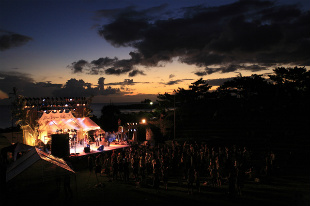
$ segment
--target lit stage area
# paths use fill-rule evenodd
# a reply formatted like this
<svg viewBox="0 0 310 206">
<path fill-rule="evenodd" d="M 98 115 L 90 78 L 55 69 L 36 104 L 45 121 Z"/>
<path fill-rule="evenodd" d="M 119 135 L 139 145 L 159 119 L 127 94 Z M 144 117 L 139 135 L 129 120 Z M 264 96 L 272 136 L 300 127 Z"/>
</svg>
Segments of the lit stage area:
<svg viewBox="0 0 310 206">
<path fill-rule="evenodd" d="M 111 142 L 109 146 L 104 146 L 103 150 L 102 151 L 96 150 L 100 147 L 95 145 L 97 144 L 95 142 L 90 144 L 90 151 L 85 153 L 84 150 L 84 146 L 79 144 L 76 145 L 76 148 L 74 145 L 71 149 L 70 147 L 70 156 L 81 156 L 86 155 L 103 152 L 106 151 L 114 150 L 124 148 L 129 147 L 129 145 L 125 143 L 119 143 Z"/>
</svg>

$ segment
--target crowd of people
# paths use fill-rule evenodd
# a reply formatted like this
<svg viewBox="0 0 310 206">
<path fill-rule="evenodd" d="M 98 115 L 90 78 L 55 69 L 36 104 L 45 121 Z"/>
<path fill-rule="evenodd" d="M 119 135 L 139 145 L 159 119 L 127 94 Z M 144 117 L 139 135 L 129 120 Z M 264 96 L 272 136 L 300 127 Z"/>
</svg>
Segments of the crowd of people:
<svg viewBox="0 0 310 206">
<path fill-rule="evenodd" d="M 98 175 L 106 175 L 112 181 L 118 180 L 126 182 L 133 181 L 139 186 L 150 185 L 158 190 L 161 184 L 167 190 L 171 180 L 176 181 L 181 186 L 185 182 L 188 188 L 188 193 L 192 194 L 195 188 L 200 193 L 201 184 L 207 185 L 213 187 L 222 187 L 222 184 L 228 184 L 228 193 L 232 195 L 241 195 L 245 180 L 251 177 L 253 170 L 253 165 L 251 159 L 251 152 L 245 147 L 239 147 L 235 146 L 227 147 L 210 147 L 206 144 L 190 143 L 183 143 L 173 142 L 170 144 L 165 144 L 152 147 L 148 146 L 134 146 L 126 148 L 120 151 L 114 150 L 110 153 L 101 153 L 95 157 L 89 156 L 88 163 L 90 172 L 94 172 Z"/>
</svg>

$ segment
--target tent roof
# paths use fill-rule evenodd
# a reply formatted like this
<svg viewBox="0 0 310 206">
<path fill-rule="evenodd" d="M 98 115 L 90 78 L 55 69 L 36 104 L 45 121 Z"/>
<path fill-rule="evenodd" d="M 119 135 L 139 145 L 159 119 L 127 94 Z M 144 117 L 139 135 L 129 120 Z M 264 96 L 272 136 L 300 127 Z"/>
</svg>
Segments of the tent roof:
<svg viewBox="0 0 310 206">
<path fill-rule="evenodd" d="M 101 128 L 93 121 L 88 117 L 79 118 L 75 118 L 72 114 L 71 112 L 67 113 L 52 113 L 52 112 L 48 114 L 47 113 L 43 113 L 43 114 L 39 120 L 40 128 L 40 130 L 45 130 L 43 129 L 49 128 L 50 130 L 65 129 L 75 129 L 77 130 L 82 129 L 85 131 L 96 130 Z"/>
<path fill-rule="evenodd" d="M 21 173 L 32 165 L 38 161 L 42 160 L 48 163 L 56 165 L 70 172 L 75 173 L 66 162 L 62 159 L 46 153 L 34 147 L 32 149 L 17 160 L 10 165 L 9 165 L 7 169 L 6 179 L 7 183 L 9 181 Z"/>
<path fill-rule="evenodd" d="M 100 129 L 100 127 L 93 121 L 88 117 L 85 117 L 81 118 L 76 118 L 81 126 L 82 126 L 83 130 L 87 131 Z"/>
<path fill-rule="evenodd" d="M 23 152 L 31 150 L 33 147 L 22 143 L 15 143 L 14 146 L 15 146 L 14 153 L 14 160 L 16 160 L 17 156 L 17 155 L 19 152 Z"/>
<path fill-rule="evenodd" d="M 3 148 L 2 152 L 9 152 L 13 153 L 14 158 L 14 162 L 16 160 L 17 156 L 17 155 L 19 152 L 23 152 L 31 150 L 34 147 L 21 143 L 17 142 L 17 143 L 9 145 L 9 146 Z"/>
</svg>

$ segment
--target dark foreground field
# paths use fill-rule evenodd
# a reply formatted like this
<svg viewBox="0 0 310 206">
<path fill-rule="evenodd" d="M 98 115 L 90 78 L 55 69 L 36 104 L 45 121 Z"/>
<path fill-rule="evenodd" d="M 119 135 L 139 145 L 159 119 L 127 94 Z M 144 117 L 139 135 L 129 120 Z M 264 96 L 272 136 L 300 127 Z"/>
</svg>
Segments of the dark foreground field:
<svg viewBox="0 0 310 206">
<path fill-rule="evenodd" d="M 263 178 L 253 178 L 246 181 L 241 195 L 235 195 L 233 196 L 228 194 L 228 182 L 224 179 L 221 187 L 215 187 L 210 184 L 210 179 L 203 177 L 201 179 L 201 192 L 199 193 L 195 186 L 193 194 L 188 194 L 187 182 L 183 178 L 183 184 L 179 185 L 176 177 L 170 177 L 168 183 L 168 189 L 166 191 L 161 181 L 159 190 L 152 188 L 152 181 L 150 176 L 143 184 L 138 185 L 132 178 L 126 183 L 120 179 L 113 181 L 104 174 L 100 176 L 96 177 L 94 172 L 90 173 L 87 168 L 87 159 L 85 158 L 71 163 L 76 170 L 76 174 L 71 176 L 71 182 L 72 198 L 66 198 L 63 180 L 57 190 L 56 181 L 43 181 L 38 185 L 31 185 L 21 188 L 16 187 L 14 190 L 9 190 L 2 200 L 9 201 L 12 205 L 32 203 L 47 205 L 65 204 L 74 205 L 109 205 L 137 205 L 141 204 L 146 205 L 160 205 L 164 204 L 181 205 L 249 205 L 310 205 L 310 191 L 309 158 L 309 152 L 305 144 L 297 146 L 292 143 L 277 147 L 273 146 L 276 154 L 277 162 L 277 167 L 273 175 L 267 180 Z"/>
<path fill-rule="evenodd" d="M 248 181 L 245 185 L 242 195 L 233 197 L 228 195 L 228 185 L 226 184 L 219 188 L 206 185 L 202 185 L 200 194 L 195 188 L 193 194 L 188 194 L 186 182 L 181 186 L 177 185 L 177 180 L 173 179 L 169 180 L 168 190 L 164 189 L 163 184 L 158 191 L 151 187 L 151 184 L 143 186 L 137 186 L 135 182 L 131 181 L 127 183 L 120 181 L 111 181 L 105 176 L 98 176 L 98 180 L 102 184 L 98 184 L 94 173 L 90 174 L 87 170 L 76 172 L 76 179 L 72 176 L 71 187 L 73 194 L 71 199 L 66 199 L 63 183 L 57 193 L 56 182 L 47 182 L 34 187 L 30 187 L 22 192 L 7 194 L 6 199 L 14 205 L 32 203 L 47 205 L 66 204 L 73 205 L 71 204 L 85 205 L 83 204 L 104 205 L 110 204 L 114 205 L 135 204 L 152 205 L 171 204 L 175 205 L 179 204 L 186 205 L 281 205 L 309 205 L 309 176 L 305 175 L 293 175 L 277 177 L 273 177 L 271 183 L 259 183 L 252 181 Z"/>
</svg>

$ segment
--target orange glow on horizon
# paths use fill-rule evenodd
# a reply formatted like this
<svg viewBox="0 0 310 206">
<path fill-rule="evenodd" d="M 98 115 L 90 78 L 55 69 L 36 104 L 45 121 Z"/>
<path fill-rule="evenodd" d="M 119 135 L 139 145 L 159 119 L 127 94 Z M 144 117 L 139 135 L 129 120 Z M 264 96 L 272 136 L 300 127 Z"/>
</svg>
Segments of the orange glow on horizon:
<svg viewBox="0 0 310 206">
<path fill-rule="evenodd" d="M 0 91 L 0 99 L 5 99 L 9 98 L 8 94 L 4 92 L 1 90 Z"/>
</svg>

